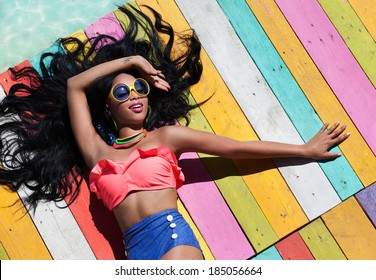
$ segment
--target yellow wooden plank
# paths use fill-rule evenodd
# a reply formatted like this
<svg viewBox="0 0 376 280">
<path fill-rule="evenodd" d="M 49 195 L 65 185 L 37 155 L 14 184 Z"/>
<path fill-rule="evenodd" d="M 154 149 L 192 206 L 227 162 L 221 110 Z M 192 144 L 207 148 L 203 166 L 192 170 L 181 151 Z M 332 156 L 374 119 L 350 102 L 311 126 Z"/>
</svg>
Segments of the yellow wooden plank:
<svg viewBox="0 0 376 280">
<path fill-rule="evenodd" d="M 39 259 L 44 260 L 51 259 L 51 256 L 42 239 L 34 225 L 29 215 L 26 211 L 17 193 L 8 191 L 4 186 L 0 186 L 0 214 L 1 218 L 0 223 L 0 239 L 7 251 L 7 253 L 10 259 Z"/>
<path fill-rule="evenodd" d="M 2 243 L 0 241 L 0 260 L 9 260 L 9 257 Z"/>
<path fill-rule="evenodd" d="M 279 237 L 284 236 L 307 222 L 307 219 L 299 205 L 279 172 L 271 160 L 263 161 L 234 161 L 237 168 L 244 172 L 243 178 L 255 198 L 275 231 Z M 201 106 L 202 111 L 216 134 L 231 137 L 240 140 L 254 140 L 258 138 L 255 132 L 244 115 L 205 51 L 204 49 L 201 54 L 204 71 L 200 82 L 191 88 L 191 92 L 197 102 L 202 102 L 215 92 L 214 95 L 208 102 Z M 136 1 L 139 5 L 144 4 L 149 5 L 162 14 L 164 19 L 172 25 L 176 31 L 186 30 L 190 28 L 187 22 L 176 5 L 170 1 L 165 0 L 161 1 L 155 1 L 142 0 Z"/>
<path fill-rule="evenodd" d="M 318 218 L 310 223 L 299 231 L 300 234 L 315 259 L 320 260 L 345 260 L 346 258 L 338 245 L 333 237 L 320 218 Z"/>
<path fill-rule="evenodd" d="M 354 197 L 353 196 L 328 212 L 323 215 L 322 218 L 325 224 L 332 234 L 348 259 L 353 260 L 376 260 L 376 230 Z"/>
<path fill-rule="evenodd" d="M 326 122 L 334 123 L 339 120 L 343 123 L 347 124 L 347 131 L 351 132 L 351 137 L 339 146 L 364 186 L 368 186 L 376 180 L 376 158 L 347 114 L 328 85 L 293 31 L 278 7 L 274 0 L 267 0 L 261 1 L 247 0 L 248 4 L 270 39 L 288 67 L 290 71 L 322 120 Z"/>
<path fill-rule="evenodd" d="M 374 40 L 355 12 L 347 1 L 339 0 L 318 0 L 321 6 L 339 33 L 367 76 L 374 86 L 376 86 L 376 45 Z M 374 17 L 376 17 L 376 6 L 375 11 Z"/>
<path fill-rule="evenodd" d="M 364 24 L 369 32 L 372 36 L 376 42 L 376 0 L 348 0 L 351 5 L 361 19 Z"/>
<path fill-rule="evenodd" d="M 84 31 L 82 30 L 77 30 L 77 31 L 71 34 L 70 36 L 76 38 L 82 42 L 86 42 L 88 39 Z M 64 45 L 65 49 L 69 52 L 73 52 L 75 50 L 74 47 L 73 43 L 68 43 Z M 90 42 L 87 42 L 86 46 L 85 47 L 85 55 L 89 50 L 91 46 Z M 80 55 L 78 59 L 83 60 L 83 55 Z M 95 53 L 94 53 L 90 56 L 91 60 L 95 55 Z"/>
<path fill-rule="evenodd" d="M 194 223 L 192 219 L 188 213 L 186 209 L 180 200 L 179 198 L 178 203 L 178 210 L 191 227 L 195 235 L 199 242 L 201 248 L 203 252 L 205 260 L 214 260 L 214 258 L 210 250 L 202 236 L 198 229 Z"/>
</svg>

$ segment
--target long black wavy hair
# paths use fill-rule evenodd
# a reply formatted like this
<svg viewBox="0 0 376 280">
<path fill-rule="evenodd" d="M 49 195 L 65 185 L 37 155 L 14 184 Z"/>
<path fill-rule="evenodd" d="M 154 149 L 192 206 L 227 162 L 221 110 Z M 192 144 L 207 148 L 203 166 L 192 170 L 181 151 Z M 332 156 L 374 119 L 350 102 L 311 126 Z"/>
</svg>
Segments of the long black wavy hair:
<svg viewBox="0 0 376 280">
<path fill-rule="evenodd" d="M 201 45 L 193 30 L 188 30 L 177 36 L 173 29 L 156 11 L 149 7 L 155 19 L 153 23 L 145 14 L 131 6 L 126 5 L 117 8 L 130 19 L 123 38 L 119 40 L 104 34 L 98 34 L 85 42 L 73 37 L 59 39 L 58 42 L 65 48 L 64 52 L 42 54 L 40 62 L 41 75 L 32 67 L 26 67 L 20 70 L 10 69 L 15 79 L 26 79 L 31 86 L 24 84 L 15 84 L 0 104 L 0 133 L 1 137 L 0 174 L 0 184 L 8 186 L 12 191 L 17 191 L 24 186 L 30 190 L 26 202 L 28 209 L 35 209 L 39 201 L 59 201 L 69 197 L 68 205 L 77 198 L 82 181 L 88 171 L 74 139 L 70 124 L 67 105 L 67 79 L 101 63 L 123 57 L 138 55 L 143 56 L 157 69 L 162 70 L 172 89 L 167 93 L 153 87 L 149 97 L 150 113 L 144 125 L 149 130 L 163 126 L 174 124 L 177 119 L 183 118 L 189 121 L 189 112 L 194 106 L 190 105 L 188 99 L 189 87 L 199 81 L 202 71 L 200 56 Z M 105 101 L 110 90 L 113 78 L 120 73 L 113 73 L 95 80 L 88 91 L 87 97 L 94 125 L 105 142 L 110 143 L 116 131 L 105 110 Z M 176 43 L 185 45 L 185 51 L 172 52 Z M 138 39 L 139 32 L 145 33 L 144 38 Z"/>
</svg>

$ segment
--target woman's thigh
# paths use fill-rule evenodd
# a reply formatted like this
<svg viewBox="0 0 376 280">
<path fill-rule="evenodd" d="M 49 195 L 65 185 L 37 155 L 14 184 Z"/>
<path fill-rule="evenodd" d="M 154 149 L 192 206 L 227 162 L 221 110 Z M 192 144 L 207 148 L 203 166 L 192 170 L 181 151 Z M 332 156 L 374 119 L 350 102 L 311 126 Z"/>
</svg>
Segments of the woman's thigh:
<svg viewBox="0 0 376 280">
<path fill-rule="evenodd" d="M 192 246 L 186 245 L 180 245 L 175 247 L 170 250 L 164 255 L 162 256 L 161 260 L 203 260 L 203 256 L 201 252 L 198 248 Z"/>
</svg>

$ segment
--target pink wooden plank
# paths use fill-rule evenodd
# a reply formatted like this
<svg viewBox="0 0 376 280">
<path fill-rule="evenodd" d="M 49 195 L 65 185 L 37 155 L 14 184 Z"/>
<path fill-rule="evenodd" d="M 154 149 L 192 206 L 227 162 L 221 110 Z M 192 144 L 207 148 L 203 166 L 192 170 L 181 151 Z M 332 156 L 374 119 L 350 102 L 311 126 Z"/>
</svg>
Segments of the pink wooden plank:
<svg viewBox="0 0 376 280">
<path fill-rule="evenodd" d="M 375 227 L 376 227 L 376 183 L 375 183 L 370 186 L 364 189 L 357 194 L 356 193 L 356 198 L 361 206 L 368 216 Z"/>
<path fill-rule="evenodd" d="M 116 39 L 120 39 L 124 37 L 125 33 L 113 12 L 112 12 L 90 24 L 86 27 L 85 32 L 86 35 L 89 39 L 98 35 L 99 34 L 105 34 L 113 37 Z M 110 42 L 106 40 L 103 40 L 99 46 L 99 48 L 102 47 L 108 43 Z"/>
<path fill-rule="evenodd" d="M 352 120 L 374 153 L 376 154 L 376 112 L 375 108 L 376 100 L 376 90 L 359 65 L 334 27 L 316 0 L 275 0 L 304 46 L 323 75 Z"/>
<path fill-rule="evenodd" d="M 298 232 L 294 233 L 278 243 L 275 246 L 280 254 L 284 260 L 314 260 L 314 259 L 311 253 Z"/>
<path fill-rule="evenodd" d="M 224 259 L 228 260 L 233 259 L 246 259 L 254 255 L 255 253 L 224 200 L 196 153 L 185 153 L 180 157 L 179 164 L 182 168 L 186 178 L 186 182 L 178 191 L 180 197 L 195 223 L 203 236 L 215 259 Z"/>
</svg>

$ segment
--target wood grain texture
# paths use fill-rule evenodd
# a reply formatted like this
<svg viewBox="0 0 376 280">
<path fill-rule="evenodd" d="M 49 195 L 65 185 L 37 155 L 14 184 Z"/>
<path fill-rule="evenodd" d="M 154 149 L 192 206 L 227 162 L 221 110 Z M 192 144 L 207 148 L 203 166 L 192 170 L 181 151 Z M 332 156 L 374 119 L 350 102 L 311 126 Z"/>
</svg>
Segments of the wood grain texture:
<svg viewBox="0 0 376 280">
<path fill-rule="evenodd" d="M 284 260 L 312 260 L 314 259 L 311 253 L 301 237 L 298 232 L 296 232 L 281 241 L 276 244 L 275 246 L 281 256 Z"/>
<path fill-rule="evenodd" d="M 374 0 L 347 0 L 351 5 L 353 9 L 354 9 L 361 20 L 375 41 L 376 41 L 376 16 L 375 18 L 376 10 L 376 1 Z"/>
<path fill-rule="evenodd" d="M 376 85 L 376 45 L 374 40 L 353 9 L 348 1 L 336 0 L 320 0 L 318 1 L 331 21 L 362 68 L 365 73 L 372 83 L 375 88 Z M 376 15 L 376 7 L 375 9 L 374 18 Z"/>
<path fill-rule="evenodd" d="M 359 65 L 338 33 L 333 26 L 316 0 L 275 0 L 304 46 L 339 100 L 372 150 L 375 155 L 376 153 L 376 112 L 373 105 L 376 104 L 376 90 Z"/>
<path fill-rule="evenodd" d="M 338 245 L 335 240 L 326 227 L 322 220 L 318 218 L 307 225 L 303 228 L 299 230 L 299 233 L 305 243 L 316 260 L 346 260 L 346 258 Z"/>
<path fill-rule="evenodd" d="M 368 216 L 370 220 L 376 228 L 376 183 L 375 183 L 356 194 L 356 198 L 363 209 Z"/>
<path fill-rule="evenodd" d="M 188 3 L 184 1 L 176 1 L 191 26 L 196 30 L 205 49 L 234 96 L 261 140 L 267 140 L 299 144 L 304 143 L 270 89 L 235 33 L 222 10 L 214 0 L 203 3 L 195 0 Z M 317 163 L 297 163 L 295 159 L 276 159 L 275 161 L 281 173 L 309 219 L 313 219 L 340 202 L 340 199 Z"/>
<path fill-rule="evenodd" d="M 372 224 L 354 197 L 351 197 L 333 209 L 323 215 L 322 218 L 325 224 L 341 248 L 346 257 L 350 260 L 376 260 L 376 229 Z"/>
<path fill-rule="evenodd" d="M 261 1 L 247 0 L 249 6 L 281 57 L 308 99 L 323 122 L 328 122 L 332 124 L 339 120 L 343 123 L 347 125 L 347 131 L 351 132 L 351 137 L 339 146 L 349 162 L 364 186 L 368 186 L 376 180 L 376 173 L 372 171 L 376 169 L 376 158 L 363 138 L 330 88 L 292 29 L 277 5 L 274 0 L 265 0 Z"/>
<path fill-rule="evenodd" d="M 240 39 L 270 87 L 300 135 L 306 143 L 322 128 L 323 124 L 314 109 L 293 77 L 261 26 L 245 1 L 225 0 L 217 0 L 227 16 Z M 355 193 L 363 187 L 355 173 L 345 157 L 341 157 L 334 161 L 330 161 L 323 163 L 319 165 L 342 200 L 347 198 Z M 340 152 L 339 148 L 333 148 L 332 152 Z"/>
</svg>

